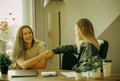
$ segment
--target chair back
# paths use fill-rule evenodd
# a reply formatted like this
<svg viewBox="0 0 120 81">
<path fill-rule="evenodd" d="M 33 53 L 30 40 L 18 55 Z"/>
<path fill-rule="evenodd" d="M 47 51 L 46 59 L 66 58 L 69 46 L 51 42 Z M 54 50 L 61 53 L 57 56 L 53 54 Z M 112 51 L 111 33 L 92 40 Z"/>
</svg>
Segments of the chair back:
<svg viewBox="0 0 120 81">
<path fill-rule="evenodd" d="M 109 45 L 108 41 L 102 39 L 98 39 L 98 42 L 100 46 L 100 51 L 99 52 L 100 56 L 102 59 L 106 59 L 108 50 Z"/>
</svg>

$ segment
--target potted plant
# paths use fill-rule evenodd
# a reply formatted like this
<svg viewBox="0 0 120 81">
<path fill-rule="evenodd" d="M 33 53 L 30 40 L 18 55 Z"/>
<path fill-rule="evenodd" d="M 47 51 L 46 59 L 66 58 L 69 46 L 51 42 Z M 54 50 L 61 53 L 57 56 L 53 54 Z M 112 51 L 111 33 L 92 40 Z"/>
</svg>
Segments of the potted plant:
<svg viewBox="0 0 120 81">
<path fill-rule="evenodd" d="M 102 58 L 97 55 L 93 56 L 88 57 L 85 61 L 84 59 L 84 62 L 80 64 L 82 65 L 80 66 L 82 71 L 84 72 L 88 72 L 87 76 L 90 77 L 94 78 L 101 77 L 102 61 Z"/>
<path fill-rule="evenodd" d="M 3 74 L 7 74 L 9 67 L 12 63 L 12 60 L 10 59 L 10 55 L 9 55 L 5 53 L 0 53 L 0 63 L 1 73 Z"/>
<path fill-rule="evenodd" d="M 90 77 L 94 77 L 92 78 L 96 77 L 98 76 L 92 76 L 95 74 L 92 73 L 97 73 L 95 75 L 97 75 L 98 72 L 99 76 L 101 75 L 100 71 L 102 67 L 102 58 L 101 58 L 97 55 L 95 56 L 90 56 L 85 60 L 79 64 L 74 67 L 73 68 L 74 71 L 84 74 L 82 75 L 85 76 L 89 78 Z"/>
<path fill-rule="evenodd" d="M 82 72 L 84 71 L 81 70 L 81 66 L 78 65 L 80 64 L 76 65 L 73 67 L 73 69 L 76 73 L 76 75 L 75 79 L 78 80 L 82 79 Z"/>
</svg>

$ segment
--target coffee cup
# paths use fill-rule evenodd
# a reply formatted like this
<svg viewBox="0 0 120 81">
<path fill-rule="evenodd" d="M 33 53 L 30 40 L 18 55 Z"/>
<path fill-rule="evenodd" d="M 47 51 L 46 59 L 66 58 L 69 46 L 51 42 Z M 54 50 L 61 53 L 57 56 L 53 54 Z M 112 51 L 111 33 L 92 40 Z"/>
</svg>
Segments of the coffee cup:
<svg viewBox="0 0 120 81">
<path fill-rule="evenodd" d="M 112 60 L 103 60 L 103 74 L 106 78 L 106 76 L 111 76 L 111 70 L 112 64 Z"/>
</svg>

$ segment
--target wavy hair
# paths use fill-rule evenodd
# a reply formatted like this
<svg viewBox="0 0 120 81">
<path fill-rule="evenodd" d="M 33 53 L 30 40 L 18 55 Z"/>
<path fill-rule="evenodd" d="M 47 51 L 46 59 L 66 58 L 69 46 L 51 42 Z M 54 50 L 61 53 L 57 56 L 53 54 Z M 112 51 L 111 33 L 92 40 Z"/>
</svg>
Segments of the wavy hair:
<svg viewBox="0 0 120 81">
<path fill-rule="evenodd" d="M 31 31 L 33 35 L 32 43 L 32 47 L 35 41 L 34 38 L 34 34 L 30 26 L 26 25 L 22 25 L 18 30 L 16 36 L 14 43 L 12 55 L 12 57 L 14 61 L 19 58 L 20 54 L 25 54 L 26 46 L 25 48 L 25 43 L 23 39 L 23 29 L 25 28 L 29 28 Z"/>
</svg>

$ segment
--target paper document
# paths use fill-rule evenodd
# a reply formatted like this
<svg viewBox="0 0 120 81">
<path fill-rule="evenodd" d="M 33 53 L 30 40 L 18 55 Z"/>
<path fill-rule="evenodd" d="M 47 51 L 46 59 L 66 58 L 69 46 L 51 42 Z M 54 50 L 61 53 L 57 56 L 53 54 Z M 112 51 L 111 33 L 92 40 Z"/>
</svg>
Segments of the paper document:
<svg viewBox="0 0 120 81">
<path fill-rule="evenodd" d="M 76 76 L 76 72 L 61 72 L 61 74 L 65 75 L 67 77 L 75 77 Z"/>
</svg>

